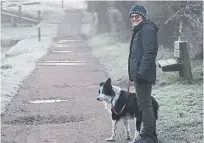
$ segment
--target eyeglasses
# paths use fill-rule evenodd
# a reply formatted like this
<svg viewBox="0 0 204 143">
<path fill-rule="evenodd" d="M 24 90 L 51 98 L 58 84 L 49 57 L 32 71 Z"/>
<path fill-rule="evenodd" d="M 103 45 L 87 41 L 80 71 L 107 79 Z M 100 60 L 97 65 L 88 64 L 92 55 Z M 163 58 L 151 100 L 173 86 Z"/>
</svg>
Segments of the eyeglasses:
<svg viewBox="0 0 204 143">
<path fill-rule="evenodd" d="M 136 19 L 140 17 L 140 15 L 131 15 L 130 18 L 131 19 L 135 18 Z"/>
</svg>

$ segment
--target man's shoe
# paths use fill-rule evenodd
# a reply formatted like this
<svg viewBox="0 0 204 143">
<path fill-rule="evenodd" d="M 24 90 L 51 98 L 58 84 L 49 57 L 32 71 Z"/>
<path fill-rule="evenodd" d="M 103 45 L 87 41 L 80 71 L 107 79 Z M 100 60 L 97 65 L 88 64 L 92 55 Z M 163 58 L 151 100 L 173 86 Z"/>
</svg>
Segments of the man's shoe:
<svg viewBox="0 0 204 143">
<path fill-rule="evenodd" d="M 134 142 L 135 143 L 154 143 L 152 139 L 148 138 L 143 138 L 141 139 Z"/>
<path fill-rule="evenodd" d="M 137 143 L 158 143 L 158 140 L 157 135 L 155 132 L 153 136 L 152 136 L 148 134 L 145 133 L 140 135 L 141 137 L 141 139 L 134 142 Z"/>
</svg>

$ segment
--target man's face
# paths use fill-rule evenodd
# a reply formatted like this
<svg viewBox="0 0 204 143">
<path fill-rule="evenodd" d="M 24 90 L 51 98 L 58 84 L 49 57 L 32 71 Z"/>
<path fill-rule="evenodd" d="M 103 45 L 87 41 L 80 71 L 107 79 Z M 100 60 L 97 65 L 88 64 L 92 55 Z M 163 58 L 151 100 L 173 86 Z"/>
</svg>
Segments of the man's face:
<svg viewBox="0 0 204 143">
<path fill-rule="evenodd" d="M 137 26 L 141 21 L 142 23 L 143 19 L 141 15 L 139 14 L 131 14 L 130 19 L 132 23 L 132 26 Z"/>
</svg>

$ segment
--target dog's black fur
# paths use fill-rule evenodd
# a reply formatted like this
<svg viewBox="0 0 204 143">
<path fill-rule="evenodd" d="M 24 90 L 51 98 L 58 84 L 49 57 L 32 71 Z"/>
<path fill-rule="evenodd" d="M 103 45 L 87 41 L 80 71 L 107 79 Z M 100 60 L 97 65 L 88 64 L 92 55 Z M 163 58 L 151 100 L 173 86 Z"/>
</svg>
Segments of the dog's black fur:
<svg viewBox="0 0 204 143">
<path fill-rule="evenodd" d="M 116 114 L 112 109 L 111 112 L 112 116 L 112 120 L 116 120 L 117 121 L 124 117 L 128 116 L 131 118 L 136 118 L 136 128 L 138 132 L 139 132 L 141 128 L 142 118 L 141 112 L 139 109 L 136 96 L 136 93 L 131 93 L 133 92 L 128 93 L 127 91 L 121 90 L 120 89 L 120 94 L 118 99 L 115 103 L 115 105 L 114 107 L 116 112 L 119 113 L 125 104 L 125 107 L 121 114 Z M 116 94 L 113 88 L 115 88 L 111 85 L 111 81 L 110 78 L 105 82 L 100 83 L 100 87 L 104 86 L 103 87 L 103 91 L 102 91 L 106 96 L 110 96 L 112 99 L 113 100 L 116 95 Z M 158 117 L 158 111 L 159 105 L 158 103 L 152 95 L 151 97 L 155 118 L 157 121 Z"/>
</svg>

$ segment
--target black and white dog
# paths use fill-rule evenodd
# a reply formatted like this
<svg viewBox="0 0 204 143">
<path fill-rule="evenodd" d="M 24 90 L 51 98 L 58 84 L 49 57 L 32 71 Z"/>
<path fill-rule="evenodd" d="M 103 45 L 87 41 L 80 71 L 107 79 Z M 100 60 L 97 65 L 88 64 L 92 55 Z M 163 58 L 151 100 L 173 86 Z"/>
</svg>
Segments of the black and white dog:
<svg viewBox="0 0 204 143">
<path fill-rule="evenodd" d="M 112 85 L 111 83 L 111 79 L 109 77 L 106 82 L 104 82 L 100 83 L 99 94 L 98 92 L 97 100 L 102 101 L 104 102 L 106 110 L 107 108 L 110 113 L 111 113 L 112 119 L 112 133 L 111 137 L 106 139 L 108 141 L 114 141 L 116 128 L 117 128 L 117 124 L 120 119 L 122 119 L 124 124 L 126 136 L 127 141 L 128 140 L 130 140 L 129 125 L 128 120 L 132 118 L 135 118 L 135 134 L 134 138 L 132 142 L 133 142 L 141 137 L 139 135 L 140 132 L 142 120 L 141 119 L 141 113 L 139 110 L 138 104 L 137 103 L 136 94 L 134 93 L 127 93 L 129 92 L 123 90 L 118 87 Z M 153 107 L 156 120 L 158 117 L 158 110 L 159 106 L 157 101 L 151 96 Z"/>
</svg>

